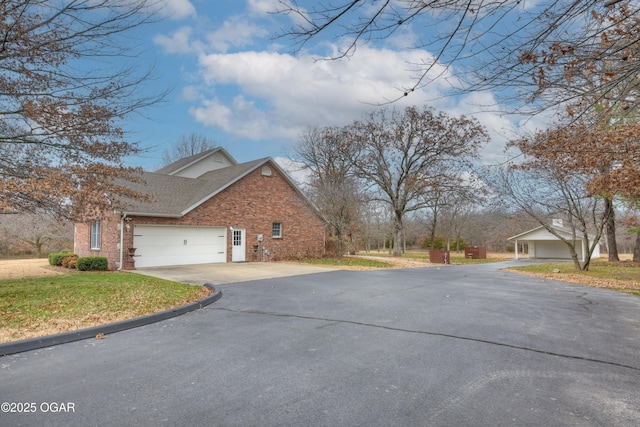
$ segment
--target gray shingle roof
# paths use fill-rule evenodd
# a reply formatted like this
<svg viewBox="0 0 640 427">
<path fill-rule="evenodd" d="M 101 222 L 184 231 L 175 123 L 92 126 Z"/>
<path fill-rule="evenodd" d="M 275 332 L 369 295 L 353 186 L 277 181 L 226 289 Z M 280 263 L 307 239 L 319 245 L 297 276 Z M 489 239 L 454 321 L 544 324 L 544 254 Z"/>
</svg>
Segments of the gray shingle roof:
<svg viewBox="0 0 640 427">
<path fill-rule="evenodd" d="M 151 196 L 151 201 L 123 200 L 124 206 L 123 213 L 132 215 L 180 217 L 234 183 L 258 167 L 270 161 L 270 157 L 252 161 L 208 172 L 198 178 L 187 178 L 170 175 L 159 172 L 143 172 L 141 183 L 126 183 L 129 187 L 137 192 Z"/>
</svg>

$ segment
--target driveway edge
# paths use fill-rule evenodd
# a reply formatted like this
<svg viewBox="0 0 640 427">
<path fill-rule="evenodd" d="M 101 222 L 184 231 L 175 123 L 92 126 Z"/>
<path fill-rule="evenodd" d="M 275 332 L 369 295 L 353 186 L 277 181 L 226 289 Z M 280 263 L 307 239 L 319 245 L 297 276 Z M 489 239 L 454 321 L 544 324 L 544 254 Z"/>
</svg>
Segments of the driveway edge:
<svg viewBox="0 0 640 427">
<path fill-rule="evenodd" d="M 215 302 L 221 298 L 222 292 L 214 288 L 213 284 L 205 282 L 204 286 L 212 291 L 211 295 L 189 304 L 159 312 L 113 323 L 67 332 L 35 338 L 0 344 L 0 357 L 4 356 L 81 340 L 95 337 L 99 334 L 107 335 L 118 332 L 142 326 L 168 319 L 202 308 Z"/>
</svg>

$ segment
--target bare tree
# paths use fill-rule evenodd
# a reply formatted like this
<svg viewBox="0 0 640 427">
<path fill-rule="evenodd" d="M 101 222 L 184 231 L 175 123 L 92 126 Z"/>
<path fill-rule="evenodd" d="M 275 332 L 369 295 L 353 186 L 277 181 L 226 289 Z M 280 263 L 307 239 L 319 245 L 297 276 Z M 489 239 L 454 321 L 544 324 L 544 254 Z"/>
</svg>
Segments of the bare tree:
<svg viewBox="0 0 640 427">
<path fill-rule="evenodd" d="M 583 109 L 589 108 L 617 87 L 627 87 L 626 93 L 638 92 L 637 80 L 630 84 L 640 71 L 640 63 L 637 59 L 640 34 L 637 30 L 640 5 L 636 2 L 621 2 L 617 0 L 577 0 L 565 1 L 545 0 L 531 4 L 519 1 L 501 0 L 478 1 L 474 0 L 408 0 L 365 2 L 358 0 L 341 0 L 325 3 L 296 0 L 280 0 L 278 12 L 294 17 L 295 26 L 284 31 L 280 36 L 291 38 L 299 50 L 314 40 L 335 39 L 339 48 L 328 55 L 332 60 L 357 54 L 358 45 L 383 40 L 406 29 L 416 35 L 414 47 L 428 50 L 433 54 L 424 58 L 421 63 L 409 64 L 408 73 L 414 83 L 398 89 L 398 98 L 380 102 L 392 102 L 405 96 L 439 78 L 448 70 L 454 67 L 461 82 L 456 89 L 463 91 L 497 90 L 504 100 L 513 100 L 514 91 L 499 91 L 504 88 L 515 89 L 518 97 L 514 111 L 534 113 L 552 105 L 560 106 L 580 99 Z M 594 85 L 581 83 L 596 81 L 588 74 L 595 68 L 602 68 L 607 63 L 607 77 Z M 637 105 L 639 98 L 619 97 L 615 100 Z M 558 89 L 572 83 L 572 90 L 560 93 Z"/>
<path fill-rule="evenodd" d="M 588 178 L 583 175 L 572 173 L 567 174 L 550 163 L 525 170 L 507 167 L 494 169 L 487 180 L 503 202 L 523 211 L 556 237 L 567 245 L 576 270 L 588 270 L 593 252 L 598 244 L 603 232 L 607 218 L 603 198 L 589 196 L 585 190 Z M 562 218 L 569 231 L 569 238 L 555 229 L 552 223 L 553 218 Z M 579 238 L 585 242 L 586 250 L 582 262 L 578 254 L 582 250 L 575 245 Z"/>
<path fill-rule="evenodd" d="M 217 147 L 218 145 L 212 138 L 196 133 L 192 133 L 188 135 L 183 135 L 168 148 L 164 151 L 162 159 L 163 165 L 165 166 L 177 160 L 199 154 Z"/>
<path fill-rule="evenodd" d="M 639 166 L 640 141 L 637 136 L 640 129 L 640 124 L 632 121 L 621 121 L 612 125 L 601 125 L 591 126 L 579 122 L 539 132 L 533 137 L 512 142 L 508 145 L 515 147 L 531 159 L 521 166 L 525 168 L 530 165 L 537 168 L 552 164 L 566 173 L 573 172 L 587 177 L 585 190 L 604 199 L 607 220 L 605 234 L 607 238 L 609 261 L 618 261 L 615 228 L 615 213 L 614 200 L 619 196 L 631 203 L 637 196 L 637 189 L 640 185 L 640 176 L 637 171 Z"/>
<path fill-rule="evenodd" d="M 127 140 L 125 130 L 120 127 L 121 119 L 159 100 L 164 94 L 145 95 L 139 89 L 151 76 L 151 71 L 139 71 L 134 64 L 136 45 L 127 36 L 129 31 L 153 20 L 152 2 L 147 0 L 77 0 L 58 2 L 39 0 L 0 1 L 0 115 L 0 210 L 27 212 L 45 210 L 69 217 L 80 218 L 112 206 L 119 195 L 140 196 L 115 183 L 115 177 L 136 179 L 138 170 L 125 167 L 121 158 L 140 152 L 137 144 Z"/>
<path fill-rule="evenodd" d="M 393 226 L 390 220 L 389 205 L 377 201 L 368 201 L 363 204 L 361 217 L 362 237 L 363 237 L 365 250 L 368 252 L 375 248 L 378 252 L 380 249 L 387 250 L 386 242 L 392 234 Z"/>
<path fill-rule="evenodd" d="M 311 199 L 329 224 L 337 240 L 339 259 L 344 255 L 344 239 L 354 232 L 363 200 L 359 183 L 354 176 L 348 157 L 344 155 L 350 146 L 345 134 L 340 128 L 309 129 L 303 132 L 295 149 L 299 159 L 311 173 L 311 179 L 307 184 Z"/>
<path fill-rule="evenodd" d="M 569 117 L 584 118 L 586 112 L 590 112 L 594 121 L 607 124 L 613 117 L 617 121 L 625 118 L 638 119 L 640 112 L 640 68 L 638 58 L 640 54 L 640 5 L 634 2 L 609 2 L 607 7 L 594 7 L 585 14 L 580 25 L 564 25 L 563 31 L 553 30 L 554 35 L 539 43 L 531 42 L 519 52 L 517 70 L 530 70 L 530 75 L 535 84 L 535 90 L 530 95 L 529 100 L 542 99 L 545 105 L 553 104 L 566 106 Z M 512 78 L 514 73 L 504 73 L 503 78 Z M 582 8 L 583 4 L 577 4 L 578 8 Z"/>
<path fill-rule="evenodd" d="M 521 232 L 525 229 L 529 229 L 539 225 L 537 222 L 521 210 L 514 206 L 506 203 L 499 196 L 485 201 L 485 205 L 473 213 L 468 220 L 468 226 L 464 235 L 464 239 L 473 245 L 487 246 L 489 250 L 501 252 L 507 250 L 507 244 L 508 238 Z"/>
<path fill-rule="evenodd" d="M 403 220 L 407 213 L 426 208 L 432 201 L 431 194 L 434 188 L 458 183 L 457 175 L 460 171 L 471 168 L 470 160 L 477 158 L 479 147 L 488 140 L 487 132 L 475 120 L 464 117 L 451 117 L 442 112 L 435 114 L 428 108 L 407 107 L 404 111 L 383 109 L 366 115 L 364 119 L 344 128 L 351 143 L 348 156 L 356 175 L 370 187 L 372 198 L 388 204 L 392 212 L 394 225 L 393 235 L 394 241 L 393 254 L 399 256 L 402 252 Z"/>
<path fill-rule="evenodd" d="M 433 186 L 428 194 L 428 200 L 425 200 L 427 214 L 426 218 L 429 231 L 429 241 L 432 243 L 430 249 L 434 249 L 435 239 L 438 229 L 442 222 L 446 222 L 446 225 L 453 227 L 456 240 L 460 239 L 461 229 L 468 216 L 461 214 L 470 208 L 475 202 L 480 202 L 484 192 L 482 186 L 477 185 L 475 175 L 471 174 L 466 174 L 466 176 L 455 176 L 453 173 L 450 178 Z"/>
<path fill-rule="evenodd" d="M 17 252 L 20 246 L 25 246 L 31 249 L 37 257 L 41 257 L 45 255 L 45 249 L 53 250 L 62 249 L 64 245 L 68 245 L 73 242 L 73 226 L 70 222 L 63 219 L 53 217 L 45 212 L 35 212 L 37 213 L 19 214 L 10 214 L 0 215 L 0 232 L 4 238 L 12 241 L 8 249 Z"/>
<path fill-rule="evenodd" d="M 634 241 L 633 252 L 633 262 L 640 262 L 640 213 L 639 215 L 640 207 L 640 203 L 636 199 L 635 203 L 628 204 L 627 210 L 624 217 L 623 222 L 627 232 L 630 235 L 635 235 Z"/>
<path fill-rule="evenodd" d="M 453 236 L 454 244 L 451 249 L 459 253 L 463 248 L 460 247 L 460 242 L 464 237 L 465 230 L 469 227 L 469 222 L 470 218 L 476 211 L 477 206 L 474 202 L 472 198 L 464 197 L 453 197 L 445 207 L 442 213 L 443 223 L 447 231 L 446 235 L 450 237 Z"/>
</svg>

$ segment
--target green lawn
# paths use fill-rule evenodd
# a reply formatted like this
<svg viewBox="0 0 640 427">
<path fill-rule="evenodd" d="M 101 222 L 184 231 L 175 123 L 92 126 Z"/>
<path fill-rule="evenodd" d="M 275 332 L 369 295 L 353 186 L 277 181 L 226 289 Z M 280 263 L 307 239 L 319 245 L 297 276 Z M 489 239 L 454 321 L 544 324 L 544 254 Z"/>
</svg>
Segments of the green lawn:
<svg viewBox="0 0 640 427">
<path fill-rule="evenodd" d="M 135 317 L 179 306 L 201 299 L 211 292 L 205 288 L 178 283 L 131 273 L 116 272 L 71 272 L 65 275 L 0 281 L 0 342 L 4 342 L 78 329 Z"/>
</svg>

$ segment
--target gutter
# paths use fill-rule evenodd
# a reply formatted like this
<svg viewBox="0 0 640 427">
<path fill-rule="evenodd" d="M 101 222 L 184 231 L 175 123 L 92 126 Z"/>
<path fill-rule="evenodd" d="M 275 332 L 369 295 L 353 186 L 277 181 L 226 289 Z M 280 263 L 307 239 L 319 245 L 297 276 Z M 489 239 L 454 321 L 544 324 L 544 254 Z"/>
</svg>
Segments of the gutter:
<svg viewBox="0 0 640 427">
<path fill-rule="evenodd" d="M 121 217 L 120 224 L 120 241 L 119 262 L 119 266 L 117 270 L 120 271 L 123 269 L 123 251 L 124 229 L 124 221 L 127 215 L 125 212 Z"/>
<path fill-rule="evenodd" d="M 122 212 L 125 216 L 129 215 L 136 216 L 153 217 L 174 218 L 181 218 L 182 214 L 181 213 L 175 214 L 157 213 L 149 212 L 141 212 L 130 211 L 126 212 Z"/>
</svg>

